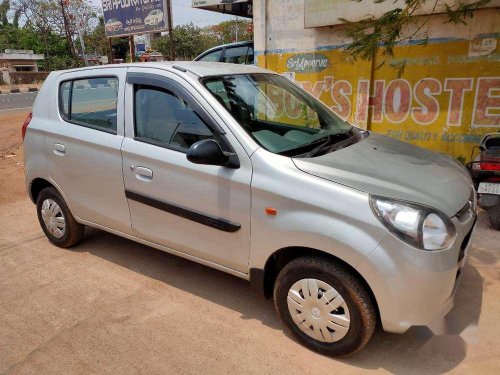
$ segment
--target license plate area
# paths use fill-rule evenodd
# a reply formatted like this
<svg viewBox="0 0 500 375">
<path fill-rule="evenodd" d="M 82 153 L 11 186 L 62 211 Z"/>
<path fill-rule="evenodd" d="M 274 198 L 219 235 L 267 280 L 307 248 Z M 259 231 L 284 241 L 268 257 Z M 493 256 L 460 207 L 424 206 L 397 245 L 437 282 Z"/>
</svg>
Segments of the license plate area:
<svg viewBox="0 0 500 375">
<path fill-rule="evenodd" d="M 479 185 L 478 189 L 478 193 L 483 194 L 489 194 L 500 195 L 500 183 L 481 182 Z"/>
</svg>

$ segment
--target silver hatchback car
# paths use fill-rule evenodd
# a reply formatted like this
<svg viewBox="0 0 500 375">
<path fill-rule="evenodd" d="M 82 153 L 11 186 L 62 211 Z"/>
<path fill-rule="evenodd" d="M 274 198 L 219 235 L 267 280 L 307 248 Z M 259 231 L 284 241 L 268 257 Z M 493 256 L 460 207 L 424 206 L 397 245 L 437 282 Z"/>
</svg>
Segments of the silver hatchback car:
<svg viewBox="0 0 500 375">
<path fill-rule="evenodd" d="M 294 83 L 277 74 L 252 66 L 197 62 L 178 63 L 153 63 L 95 67 L 50 73 L 38 96 L 32 113 L 23 126 L 27 191 L 36 207 L 40 225 L 50 241 L 60 247 L 72 247 L 83 239 L 84 226 L 95 227 L 249 280 L 252 288 L 273 299 L 282 322 L 301 343 L 319 352 L 331 355 L 349 355 L 361 349 L 370 339 L 378 321 L 386 332 L 405 332 L 410 326 L 425 325 L 450 311 L 476 219 L 474 190 L 467 171 L 450 158 L 355 127 L 335 115 L 330 109 Z"/>
</svg>

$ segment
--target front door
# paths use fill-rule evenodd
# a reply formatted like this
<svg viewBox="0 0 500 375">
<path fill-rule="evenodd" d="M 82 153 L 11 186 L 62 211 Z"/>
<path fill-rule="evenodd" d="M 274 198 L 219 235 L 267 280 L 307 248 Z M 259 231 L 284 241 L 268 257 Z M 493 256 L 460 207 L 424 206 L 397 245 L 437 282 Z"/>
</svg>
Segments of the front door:
<svg viewBox="0 0 500 375">
<path fill-rule="evenodd" d="M 204 109 L 206 104 L 202 96 L 175 74 L 153 69 L 130 69 L 127 77 L 126 98 L 126 135 L 122 148 L 124 181 L 131 214 L 132 227 L 136 236 L 185 254 L 240 272 L 248 273 L 248 259 L 250 235 L 250 187 L 252 170 L 249 158 L 232 134 L 224 131 L 223 124 Z M 219 166 L 199 165 L 188 162 L 186 152 L 194 142 L 212 137 L 225 149 L 237 152 L 241 168 L 233 169 Z"/>
</svg>

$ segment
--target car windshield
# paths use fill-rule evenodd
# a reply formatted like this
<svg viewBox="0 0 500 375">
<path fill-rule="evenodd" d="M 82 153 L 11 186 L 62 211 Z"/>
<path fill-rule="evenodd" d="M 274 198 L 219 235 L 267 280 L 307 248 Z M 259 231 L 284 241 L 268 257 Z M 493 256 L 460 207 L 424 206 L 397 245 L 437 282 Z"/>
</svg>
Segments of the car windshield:
<svg viewBox="0 0 500 375">
<path fill-rule="evenodd" d="M 315 156 L 322 153 L 330 152 L 353 143 L 358 139 L 359 131 L 336 115 L 317 99 L 284 77 L 276 74 L 258 73 L 260 74 L 239 74 L 211 77 L 203 79 L 203 83 L 213 95 L 231 114 L 245 130 L 263 147 L 269 151 L 286 156 L 305 157 Z"/>
</svg>

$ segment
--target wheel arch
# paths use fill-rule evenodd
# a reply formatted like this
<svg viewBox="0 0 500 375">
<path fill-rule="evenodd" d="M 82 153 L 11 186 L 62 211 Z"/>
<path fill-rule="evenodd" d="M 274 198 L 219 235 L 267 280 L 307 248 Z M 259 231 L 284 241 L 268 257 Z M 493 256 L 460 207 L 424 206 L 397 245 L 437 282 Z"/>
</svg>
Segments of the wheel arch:
<svg viewBox="0 0 500 375">
<path fill-rule="evenodd" d="M 36 204 L 37 198 L 40 192 L 44 189 L 48 187 L 52 187 L 59 191 L 59 189 L 53 184 L 47 180 L 43 178 L 38 177 L 31 181 L 29 188 L 29 195 L 32 202 Z"/>
<path fill-rule="evenodd" d="M 278 250 L 271 254 L 267 260 L 264 269 L 254 268 L 250 268 L 250 280 L 251 288 L 256 292 L 262 295 L 266 298 L 272 298 L 273 294 L 274 286 L 277 277 L 282 268 L 291 261 L 299 257 L 308 256 L 315 256 L 322 257 L 337 264 L 344 266 L 347 269 L 360 281 L 370 295 L 378 316 L 380 316 L 378 304 L 374 293 L 364 277 L 352 266 L 343 260 L 333 255 L 317 249 L 298 246 L 299 247 L 290 246 Z"/>
</svg>

